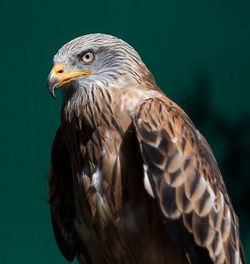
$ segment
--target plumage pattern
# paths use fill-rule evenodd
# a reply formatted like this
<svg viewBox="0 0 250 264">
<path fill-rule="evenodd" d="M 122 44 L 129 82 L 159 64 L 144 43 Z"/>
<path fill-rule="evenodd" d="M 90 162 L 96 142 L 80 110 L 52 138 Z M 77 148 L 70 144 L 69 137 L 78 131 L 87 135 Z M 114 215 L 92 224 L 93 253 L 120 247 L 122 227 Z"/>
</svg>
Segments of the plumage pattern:
<svg viewBox="0 0 250 264">
<path fill-rule="evenodd" d="M 141 105 L 137 114 L 135 115 L 134 120 L 144 162 L 144 168 L 154 191 L 154 196 L 158 198 L 159 205 L 164 215 L 168 218 L 175 220 L 181 218 L 187 230 L 193 234 L 195 243 L 200 246 L 207 248 L 210 256 L 214 263 L 220 264 L 225 262 L 230 263 L 240 263 L 240 243 L 235 241 L 235 237 L 239 237 L 237 227 L 238 221 L 226 192 L 217 164 L 207 143 L 189 119 L 181 109 L 170 101 L 164 98 L 158 99 L 153 98 L 147 101 Z"/>
<path fill-rule="evenodd" d="M 100 34 L 91 34 L 76 39 L 63 46 L 54 58 L 54 64 L 64 65 L 57 72 L 53 69 L 49 79 L 50 89 L 58 88 L 61 81 L 67 80 L 67 84 L 63 85 L 64 99 L 62 110 L 62 123 L 54 142 L 52 152 L 52 166 L 49 179 L 49 198 L 53 227 L 58 246 L 67 259 L 71 260 L 76 256 L 80 263 L 117 263 L 196 264 L 200 263 L 229 264 L 243 264 L 244 260 L 240 243 L 238 221 L 225 187 L 215 159 L 205 139 L 197 130 L 183 110 L 165 96 L 157 86 L 151 74 L 132 47 L 123 41 L 111 36 Z M 91 50 L 95 55 L 95 60 L 89 64 L 83 64 L 81 60 L 82 53 Z M 79 72 L 83 72 L 84 76 L 79 76 Z"/>
</svg>

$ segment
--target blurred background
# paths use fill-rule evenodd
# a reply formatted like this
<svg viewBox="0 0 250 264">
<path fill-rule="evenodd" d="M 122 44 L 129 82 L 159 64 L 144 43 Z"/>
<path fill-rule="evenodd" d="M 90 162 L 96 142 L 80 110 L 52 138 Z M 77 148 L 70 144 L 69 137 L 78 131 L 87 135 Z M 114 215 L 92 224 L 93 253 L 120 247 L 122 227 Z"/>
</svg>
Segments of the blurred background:
<svg viewBox="0 0 250 264">
<path fill-rule="evenodd" d="M 113 34 L 130 43 L 140 54 L 145 63 L 155 76 L 157 82 L 167 95 L 185 109 L 200 131 L 205 135 L 213 150 L 217 159 L 240 220 L 242 239 L 247 259 L 250 260 L 250 204 L 248 196 L 250 181 L 250 17 L 250 0 L 196 0 L 114 1 L 79 1 L 52 1 L 46 0 L 40 1 L 32 0 L 14 1 L 0 0 L 1 49 L 0 143 L 0 263 L 11 264 L 67 263 L 59 252 L 53 236 L 47 202 L 47 175 L 50 163 L 50 150 L 54 135 L 59 123 L 59 116 L 61 101 L 59 93 L 57 101 L 53 100 L 47 91 L 46 82 L 48 73 L 52 65 L 52 57 L 64 43 L 80 35 L 97 32 Z"/>
</svg>

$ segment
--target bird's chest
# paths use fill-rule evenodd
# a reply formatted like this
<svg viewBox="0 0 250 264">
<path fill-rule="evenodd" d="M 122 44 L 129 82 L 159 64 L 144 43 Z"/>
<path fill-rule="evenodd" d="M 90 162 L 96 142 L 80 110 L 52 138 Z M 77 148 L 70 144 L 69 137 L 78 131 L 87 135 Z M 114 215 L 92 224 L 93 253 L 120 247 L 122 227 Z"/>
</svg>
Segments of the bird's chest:
<svg viewBox="0 0 250 264">
<path fill-rule="evenodd" d="M 82 116 L 77 116 L 69 121 L 64 122 L 65 140 L 70 154 L 73 180 L 73 192 L 75 204 L 77 212 L 75 222 L 77 231 L 85 241 L 92 257 L 93 263 L 159 263 L 154 259 L 162 253 L 152 254 L 155 250 L 158 252 L 159 245 L 157 244 L 159 231 L 152 237 L 152 225 L 158 228 L 160 224 L 158 213 L 153 209 L 151 199 L 146 192 L 143 185 L 143 168 L 138 164 L 142 164 L 138 143 L 136 139 L 130 116 L 112 109 L 107 106 L 101 113 L 94 109 L 86 110 Z M 142 219 L 148 219 L 149 217 L 151 221 L 142 222 Z M 142 245 L 141 239 L 146 242 Z M 149 256 L 153 259 L 148 262 Z M 148 254 L 144 253 L 146 247 Z M 141 262 L 137 259 L 139 256 Z"/>
<path fill-rule="evenodd" d="M 86 215 L 82 219 L 89 219 L 89 222 L 98 222 L 99 225 L 103 226 L 114 218 L 121 204 L 122 195 L 121 158 L 121 149 L 124 142 L 124 137 L 131 121 L 129 115 L 120 115 L 118 111 L 108 106 L 102 107 L 102 111 L 98 111 L 98 107 L 91 106 L 91 108 L 87 105 L 79 115 L 73 114 L 70 120 L 65 119 L 64 125 L 65 137 L 71 160 L 72 174 L 74 185 L 74 198 L 77 209 L 81 216 L 83 211 Z"/>
<path fill-rule="evenodd" d="M 144 190 L 142 182 L 143 178 L 142 168 L 138 166 L 139 162 L 139 155 L 136 141 L 133 135 L 133 131 L 129 129 L 122 137 L 112 131 L 108 131 L 101 136 L 101 141 L 97 140 L 97 134 L 101 132 L 93 132 L 91 137 L 87 142 L 81 141 L 82 147 L 75 150 L 78 154 L 78 158 L 71 163 L 75 163 L 73 175 L 75 184 L 74 191 L 77 214 L 77 230 L 85 240 L 85 244 L 87 244 L 93 263 L 107 263 L 111 264 L 118 263 L 124 264 L 147 263 L 161 263 L 158 259 L 163 258 L 158 241 L 159 234 L 158 229 L 161 225 L 158 214 L 153 207 L 153 202 Z M 153 236 L 151 232 L 152 228 L 157 231 Z M 142 219 L 150 219 L 152 220 L 143 222 Z M 145 246 L 148 250 L 145 254 Z M 145 241 L 142 245 L 141 241 Z"/>
</svg>

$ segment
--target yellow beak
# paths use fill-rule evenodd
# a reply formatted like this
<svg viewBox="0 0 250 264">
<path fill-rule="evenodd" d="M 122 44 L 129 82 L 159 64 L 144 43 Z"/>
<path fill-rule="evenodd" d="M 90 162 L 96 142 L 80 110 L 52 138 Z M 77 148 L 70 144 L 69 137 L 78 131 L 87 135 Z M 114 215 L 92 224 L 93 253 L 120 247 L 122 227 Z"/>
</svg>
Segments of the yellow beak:
<svg viewBox="0 0 250 264">
<path fill-rule="evenodd" d="M 54 98 L 56 98 L 54 90 L 56 89 L 65 85 L 65 84 L 71 82 L 73 78 L 74 79 L 80 76 L 87 75 L 91 74 L 91 71 L 69 72 L 65 72 L 65 65 L 62 63 L 59 63 L 55 64 L 50 73 L 48 79 L 48 85 L 49 91 Z"/>
</svg>

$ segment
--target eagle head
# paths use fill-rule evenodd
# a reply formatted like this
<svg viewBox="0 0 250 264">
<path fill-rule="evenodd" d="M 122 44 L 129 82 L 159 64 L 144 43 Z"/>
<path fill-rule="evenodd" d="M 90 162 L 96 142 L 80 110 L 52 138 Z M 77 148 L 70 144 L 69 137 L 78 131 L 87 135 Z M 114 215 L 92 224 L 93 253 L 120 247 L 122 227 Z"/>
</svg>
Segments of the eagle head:
<svg viewBox="0 0 250 264">
<path fill-rule="evenodd" d="M 54 57 L 54 65 L 48 77 L 48 83 L 49 91 L 55 99 L 55 88 L 63 87 L 65 91 L 70 91 L 71 94 L 79 93 L 83 93 L 88 87 L 99 86 L 99 87 L 103 85 L 108 86 L 115 83 L 117 87 L 121 87 L 123 82 L 127 84 L 130 82 L 140 83 L 149 74 L 151 79 L 152 76 L 136 51 L 128 44 L 122 40 L 113 36 L 104 34 L 89 34 L 77 38 L 65 44 L 57 53 Z"/>
</svg>

